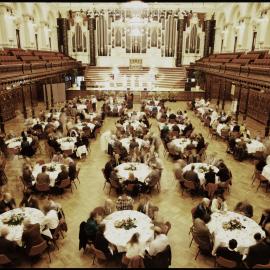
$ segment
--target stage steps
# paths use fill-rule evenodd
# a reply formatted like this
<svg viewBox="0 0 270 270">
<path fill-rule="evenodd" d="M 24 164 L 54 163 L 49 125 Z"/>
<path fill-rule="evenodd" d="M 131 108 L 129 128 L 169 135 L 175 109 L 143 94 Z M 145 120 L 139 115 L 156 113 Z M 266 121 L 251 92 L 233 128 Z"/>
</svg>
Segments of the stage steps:
<svg viewBox="0 0 270 270">
<path fill-rule="evenodd" d="M 117 78 L 116 85 L 114 79 L 113 81 L 112 67 L 95 67 L 89 66 L 86 68 L 85 75 L 86 87 L 98 87 L 105 89 L 109 87 L 113 87 L 140 88 L 148 88 L 151 77 L 149 73 L 150 69 L 148 68 L 144 68 L 141 70 L 131 70 L 126 67 L 119 67 L 119 74 Z M 186 80 L 186 71 L 184 67 L 178 67 L 176 68 L 156 68 L 157 72 L 157 76 L 153 83 L 153 87 L 160 88 L 184 88 Z"/>
</svg>

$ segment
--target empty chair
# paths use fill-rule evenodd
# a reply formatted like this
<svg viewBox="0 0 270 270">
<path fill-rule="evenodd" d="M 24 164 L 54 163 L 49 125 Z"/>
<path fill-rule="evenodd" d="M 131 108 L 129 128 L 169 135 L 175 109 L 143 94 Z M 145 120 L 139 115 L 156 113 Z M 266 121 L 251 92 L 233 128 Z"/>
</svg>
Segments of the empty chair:
<svg viewBox="0 0 270 270">
<path fill-rule="evenodd" d="M 48 255 L 51 263 L 50 253 L 48 247 L 48 246 L 45 240 L 43 242 L 37 245 L 33 246 L 32 247 L 29 252 L 28 255 L 31 259 L 33 257 L 40 256 L 47 248 Z"/>
<path fill-rule="evenodd" d="M 227 268 L 236 268 L 237 266 L 237 262 L 235 261 L 230 260 L 222 257 L 221 256 L 217 256 L 215 262 L 215 268 L 217 265 Z"/>
<path fill-rule="evenodd" d="M 92 263 L 94 266 L 95 262 L 96 257 L 99 260 L 106 261 L 107 259 L 107 258 L 104 253 L 100 250 L 96 249 L 94 245 L 92 243 L 90 246 L 90 249 L 93 254 L 93 259 Z"/>
</svg>

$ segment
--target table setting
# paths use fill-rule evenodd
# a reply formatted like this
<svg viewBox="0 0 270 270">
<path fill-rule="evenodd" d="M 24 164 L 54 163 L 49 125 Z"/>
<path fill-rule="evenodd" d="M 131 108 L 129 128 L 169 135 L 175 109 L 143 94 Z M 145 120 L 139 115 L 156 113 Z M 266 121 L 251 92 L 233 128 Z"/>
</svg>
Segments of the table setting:
<svg viewBox="0 0 270 270">
<path fill-rule="evenodd" d="M 171 144 L 174 145 L 175 145 L 176 149 L 175 150 L 183 153 L 187 146 L 191 144 L 193 144 L 195 148 L 197 146 L 198 142 L 193 140 L 192 141 L 188 138 L 179 138 L 177 139 L 172 140 Z"/>
<path fill-rule="evenodd" d="M 8 148 L 13 148 L 11 149 L 17 148 L 21 148 L 21 144 L 23 139 L 21 138 L 23 137 L 15 137 L 17 138 L 13 138 L 6 141 L 5 142 Z M 27 141 L 28 141 L 30 145 L 32 141 L 32 138 L 31 137 L 27 137 Z"/>
<path fill-rule="evenodd" d="M 66 150 L 70 150 L 74 151 L 76 140 L 76 138 L 74 137 L 64 137 L 57 140 L 57 142 L 62 146 L 60 146 L 62 151 Z"/>
</svg>

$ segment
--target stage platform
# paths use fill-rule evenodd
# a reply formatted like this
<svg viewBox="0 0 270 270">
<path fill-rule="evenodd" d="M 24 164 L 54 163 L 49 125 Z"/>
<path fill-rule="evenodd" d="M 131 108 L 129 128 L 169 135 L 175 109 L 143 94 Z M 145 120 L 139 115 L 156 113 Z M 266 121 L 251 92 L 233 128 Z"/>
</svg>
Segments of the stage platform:
<svg viewBox="0 0 270 270">
<path fill-rule="evenodd" d="M 202 90 L 197 90 L 196 88 L 192 88 L 191 91 L 186 91 L 183 89 L 176 89 L 160 88 L 153 90 L 136 89 L 132 90 L 125 90 L 117 88 L 111 88 L 106 90 L 98 88 L 87 88 L 86 90 L 82 90 L 78 87 L 72 87 L 66 90 L 66 99 L 72 99 L 79 96 L 84 97 L 91 95 L 96 95 L 97 99 L 101 100 L 106 95 L 112 95 L 123 96 L 127 93 L 133 93 L 134 97 L 134 103 L 140 103 L 143 99 L 147 99 L 153 97 L 161 99 L 169 100 L 184 101 L 188 101 L 197 98 L 204 97 L 206 93 Z"/>
</svg>

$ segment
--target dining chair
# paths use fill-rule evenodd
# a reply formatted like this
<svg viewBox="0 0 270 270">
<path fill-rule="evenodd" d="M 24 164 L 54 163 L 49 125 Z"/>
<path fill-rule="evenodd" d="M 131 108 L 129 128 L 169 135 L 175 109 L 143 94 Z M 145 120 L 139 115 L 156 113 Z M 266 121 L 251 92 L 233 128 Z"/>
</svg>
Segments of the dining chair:
<svg viewBox="0 0 270 270">
<path fill-rule="evenodd" d="M 217 265 L 227 268 L 236 268 L 237 266 L 237 262 L 235 261 L 230 260 L 220 256 L 216 256 L 215 262 L 214 266 L 216 267 Z"/>
<path fill-rule="evenodd" d="M 62 180 L 59 186 L 58 187 L 62 189 L 70 188 L 71 193 L 73 193 L 71 181 L 68 177 L 67 179 Z"/>
<path fill-rule="evenodd" d="M 12 264 L 12 262 L 6 255 L 2 254 L 0 254 L 0 265 L 4 266 L 10 264 Z"/>
<path fill-rule="evenodd" d="M 46 241 L 44 239 L 44 241 L 37 245 L 31 247 L 30 252 L 29 250 L 28 256 L 32 259 L 32 258 L 37 256 L 41 256 L 46 249 L 48 254 L 49 258 L 51 264 L 51 261 L 50 252 Z M 32 260 L 31 261 L 31 268 L 32 266 Z"/>
<path fill-rule="evenodd" d="M 94 266 L 95 262 L 96 257 L 98 260 L 107 261 L 107 257 L 105 255 L 102 251 L 97 249 L 94 245 L 95 244 L 91 244 L 90 246 L 90 250 L 93 254 L 93 259 L 92 263 Z"/>
<path fill-rule="evenodd" d="M 267 192 L 270 185 L 270 183 L 268 179 L 266 178 L 261 174 L 259 174 L 259 179 L 258 177 L 259 181 L 259 184 L 256 191 L 257 192 L 260 187 L 264 185 L 265 185 L 266 191 Z"/>
</svg>

